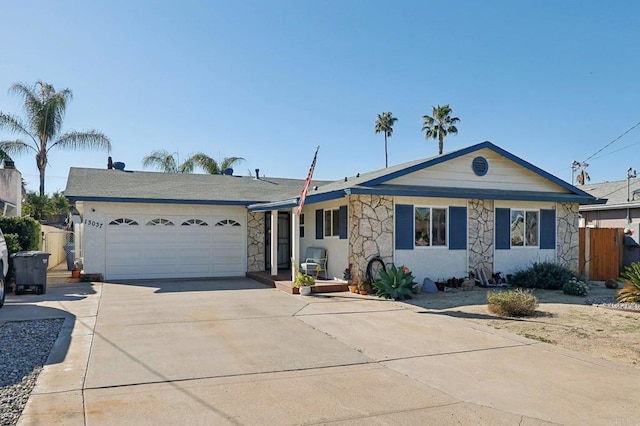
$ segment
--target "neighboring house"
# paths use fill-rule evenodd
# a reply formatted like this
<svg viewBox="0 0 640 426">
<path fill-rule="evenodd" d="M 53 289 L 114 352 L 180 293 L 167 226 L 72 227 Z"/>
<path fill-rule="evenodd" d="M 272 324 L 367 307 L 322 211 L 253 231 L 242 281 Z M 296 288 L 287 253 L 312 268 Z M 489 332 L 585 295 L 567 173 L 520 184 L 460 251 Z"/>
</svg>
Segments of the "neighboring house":
<svg viewBox="0 0 640 426">
<path fill-rule="evenodd" d="M 602 199 L 606 199 L 606 203 L 600 204 L 595 204 L 581 205 L 579 210 L 583 219 L 583 226 L 599 228 L 625 228 L 634 229 L 634 236 L 637 237 L 637 233 L 640 222 L 640 179 L 633 179 L 593 184 L 582 186 L 581 189 L 593 196 Z"/>
<path fill-rule="evenodd" d="M 13 161 L 4 161 L 4 168 L 0 169 L 0 216 L 22 216 L 22 175 L 15 167 Z"/>
<path fill-rule="evenodd" d="M 467 276 L 469 270 L 481 267 L 507 274 L 538 260 L 551 260 L 578 270 L 578 205 L 599 202 L 594 197 L 488 142 L 485 142 L 447 154 L 399 165 L 330 183 L 314 183 L 300 217 L 295 214 L 304 180 L 210 175 L 171 174 L 71 168 L 65 195 L 75 203 L 83 219 L 78 235 L 85 271 L 105 274 L 105 279 L 241 276 L 248 272 L 270 270 L 274 276 L 279 268 L 290 268 L 290 258 L 298 264 L 309 246 L 328 249 L 328 277 L 341 277 L 345 267 L 351 262 L 362 277 L 371 257 L 378 254 L 385 262 L 408 266 L 419 280 Z M 272 228 L 277 238 L 270 238 Z"/>
</svg>

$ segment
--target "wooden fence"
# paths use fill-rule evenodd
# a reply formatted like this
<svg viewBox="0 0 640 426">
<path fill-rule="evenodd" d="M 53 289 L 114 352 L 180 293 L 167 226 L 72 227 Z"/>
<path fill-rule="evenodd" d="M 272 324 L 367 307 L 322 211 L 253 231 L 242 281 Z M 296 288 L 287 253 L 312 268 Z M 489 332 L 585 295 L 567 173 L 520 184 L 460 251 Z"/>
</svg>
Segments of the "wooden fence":
<svg viewBox="0 0 640 426">
<path fill-rule="evenodd" d="M 580 274 L 584 275 L 588 280 L 601 281 L 618 278 L 623 266 L 623 253 L 624 231 L 622 228 L 579 228 L 579 260 Z"/>
</svg>

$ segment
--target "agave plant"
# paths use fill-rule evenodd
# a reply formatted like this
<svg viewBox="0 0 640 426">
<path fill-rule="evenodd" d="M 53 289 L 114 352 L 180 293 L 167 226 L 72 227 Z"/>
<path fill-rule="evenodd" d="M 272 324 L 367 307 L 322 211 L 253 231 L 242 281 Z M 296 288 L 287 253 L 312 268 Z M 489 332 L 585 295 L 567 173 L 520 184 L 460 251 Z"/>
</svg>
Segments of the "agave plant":
<svg viewBox="0 0 640 426">
<path fill-rule="evenodd" d="M 620 303 L 640 303 L 640 262 L 630 264 L 632 266 L 627 267 L 620 277 L 621 280 L 626 283 L 626 286 L 617 292 L 617 301 Z"/>
<path fill-rule="evenodd" d="M 409 270 L 403 267 L 398 268 L 393 264 L 387 271 L 381 270 L 379 272 L 379 279 L 373 284 L 376 291 L 376 296 L 397 300 L 411 298 L 413 286 L 413 282 L 415 278 Z"/>
</svg>

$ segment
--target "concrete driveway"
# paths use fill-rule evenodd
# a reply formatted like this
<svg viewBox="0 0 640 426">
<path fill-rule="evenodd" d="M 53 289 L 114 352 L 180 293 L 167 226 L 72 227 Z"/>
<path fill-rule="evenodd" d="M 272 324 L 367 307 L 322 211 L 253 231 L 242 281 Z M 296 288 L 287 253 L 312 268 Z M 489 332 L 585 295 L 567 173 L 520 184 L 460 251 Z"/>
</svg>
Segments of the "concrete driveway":
<svg viewBox="0 0 640 426">
<path fill-rule="evenodd" d="M 343 293 L 306 297 L 286 294 L 246 279 L 231 280 L 78 284 L 73 287 L 50 288 L 47 294 L 17 301 L 9 297 L 7 307 L 0 311 L 0 320 L 66 315 L 66 323 L 21 418 L 21 424 L 145 424 L 234 425 L 257 424 L 468 424 L 472 425 L 595 424 L 631 425 L 640 423 L 640 372 L 448 316 L 424 313 L 419 307 Z"/>
</svg>

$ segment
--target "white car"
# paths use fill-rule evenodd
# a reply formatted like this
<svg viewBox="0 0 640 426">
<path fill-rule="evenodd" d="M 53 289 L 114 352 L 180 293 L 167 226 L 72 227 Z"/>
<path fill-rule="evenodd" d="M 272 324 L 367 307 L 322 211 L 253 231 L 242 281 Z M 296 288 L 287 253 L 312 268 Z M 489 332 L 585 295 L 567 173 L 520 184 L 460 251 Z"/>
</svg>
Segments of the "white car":
<svg viewBox="0 0 640 426">
<path fill-rule="evenodd" d="M 9 265 L 8 258 L 8 252 L 7 245 L 1 229 L 0 231 L 0 309 L 4 305 L 6 288 L 5 283 L 5 278 L 8 272 Z"/>
</svg>

